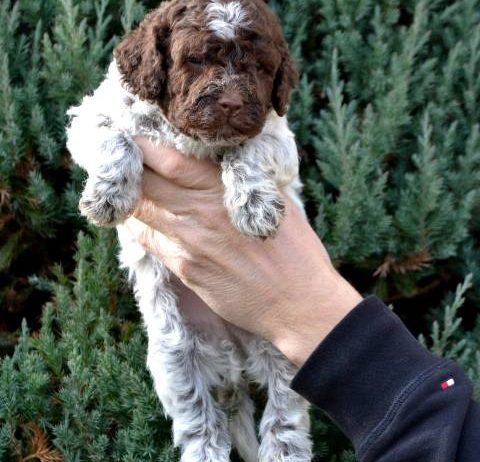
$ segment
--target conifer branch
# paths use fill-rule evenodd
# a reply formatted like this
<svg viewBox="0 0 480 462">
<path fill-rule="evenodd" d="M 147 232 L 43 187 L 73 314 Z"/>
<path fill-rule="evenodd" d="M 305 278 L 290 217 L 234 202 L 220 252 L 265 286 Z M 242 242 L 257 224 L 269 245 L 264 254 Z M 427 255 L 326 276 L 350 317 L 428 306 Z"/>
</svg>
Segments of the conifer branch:
<svg viewBox="0 0 480 462">
<path fill-rule="evenodd" d="M 426 268 L 431 265 L 433 258 L 429 250 L 427 249 L 423 249 L 411 255 L 407 255 L 401 258 L 395 258 L 391 256 L 386 257 L 384 263 L 378 267 L 374 274 L 375 277 L 385 278 L 392 272 L 400 274 L 404 274 L 408 272 L 412 272 L 419 271 Z"/>
<path fill-rule="evenodd" d="M 47 436 L 37 423 L 33 422 L 27 425 L 27 427 L 31 435 L 31 442 L 32 454 L 29 455 L 22 458 L 19 462 L 27 462 L 31 460 L 37 459 L 41 462 L 63 462 L 64 458 L 57 449 L 52 449 Z"/>
</svg>

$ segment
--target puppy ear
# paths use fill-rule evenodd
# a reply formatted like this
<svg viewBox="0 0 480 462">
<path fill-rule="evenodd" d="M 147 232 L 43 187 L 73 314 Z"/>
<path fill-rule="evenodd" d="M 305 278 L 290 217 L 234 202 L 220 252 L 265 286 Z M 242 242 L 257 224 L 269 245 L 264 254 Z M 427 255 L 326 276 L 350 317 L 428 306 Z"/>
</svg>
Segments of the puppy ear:
<svg viewBox="0 0 480 462">
<path fill-rule="evenodd" d="M 142 99 L 150 101 L 156 101 L 160 98 L 166 77 L 166 59 L 167 45 L 170 29 L 164 8 L 160 8 L 148 14 L 136 29 L 127 36 L 114 50 L 114 56 L 123 79 L 131 91 Z"/>
<path fill-rule="evenodd" d="M 280 51 L 282 58 L 281 64 L 277 72 L 274 82 L 272 97 L 272 104 L 279 116 L 283 116 L 287 113 L 287 108 L 291 92 L 298 82 L 299 76 L 296 66 L 289 51 L 287 43 L 283 39 L 280 47 Z"/>
</svg>

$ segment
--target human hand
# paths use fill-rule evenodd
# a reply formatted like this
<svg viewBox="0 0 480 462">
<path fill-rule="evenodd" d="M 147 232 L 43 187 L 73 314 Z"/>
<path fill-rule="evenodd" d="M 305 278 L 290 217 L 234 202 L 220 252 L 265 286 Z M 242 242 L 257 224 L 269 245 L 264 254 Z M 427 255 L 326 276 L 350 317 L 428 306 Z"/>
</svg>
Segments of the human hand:
<svg viewBox="0 0 480 462">
<path fill-rule="evenodd" d="M 223 203 L 223 188 L 217 166 L 209 162 L 188 158 L 172 148 L 154 146 L 145 138 L 137 138 L 137 142 L 144 152 L 145 169 L 142 199 L 133 217 L 127 221 L 127 226 L 143 246 L 160 258 L 181 281 L 198 295 L 213 311 L 232 324 L 268 339 L 296 365 L 302 365 L 315 348 L 328 334 L 361 300 L 360 295 L 335 270 L 323 245 L 298 209 L 287 199 L 286 215 L 275 238 L 264 241 L 244 237 L 232 226 Z"/>
</svg>

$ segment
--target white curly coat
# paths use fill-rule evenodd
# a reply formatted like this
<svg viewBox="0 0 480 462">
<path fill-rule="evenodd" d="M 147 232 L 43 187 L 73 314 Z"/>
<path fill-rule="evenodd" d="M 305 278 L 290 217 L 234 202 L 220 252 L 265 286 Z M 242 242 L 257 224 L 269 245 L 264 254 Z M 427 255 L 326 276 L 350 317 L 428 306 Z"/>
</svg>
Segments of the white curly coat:
<svg viewBox="0 0 480 462">
<path fill-rule="evenodd" d="M 157 393 L 167 414 L 173 419 L 174 443 L 182 449 L 182 462 L 227 462 L 233 445 L 245 462 L 306 462 L 311 460 L 308 404 L 288 387 L 296 370 L 272 344 L 225 323 L 222 335 L 213 335 L 182 310 L 176 295 L 173 279 L 163 263 L 144 250 L 121 224 L 131 213 L 139 198 L 143 168 L 142 152 L 132 139 L 136 135 L 146 135 L 156 143 L 173 145 L 185 154 L 203 158 L 219 159 L 225 191 L 225 203 L 233 223 L 242 233 L 252 236 L 269 236 L 274 234 L 282 215 L 280 190 L 285 191 L 301 209 L 297 146 L 284 116 L 280 117 L 272 110 L 261 134 L 238 147 L 229 149 L 205 145 L 181 134 L 168 122 L 159 107 L 142 101 L 123 87 L 116 63 L 112 62 L 105 80 L 92 96 L 85 97 L 80 106 L 69 110 L 72 121 L 68 131 L 68 147 L 75 161 L 88 172 L 89 177 L 81 201 L 81 210 L 91 221 L 100 225 L 116 223 L 121 248 L 120 265 L 128 270 L 134 283 L 135 292 L 148 334 L 148 367 L 152 375 Z M 260 446 L 257 439 L 253 403 L 248 392 L 249 382 L 255 382 L 268 391 L 268 399 L 259 428 Z"/>
</svg>

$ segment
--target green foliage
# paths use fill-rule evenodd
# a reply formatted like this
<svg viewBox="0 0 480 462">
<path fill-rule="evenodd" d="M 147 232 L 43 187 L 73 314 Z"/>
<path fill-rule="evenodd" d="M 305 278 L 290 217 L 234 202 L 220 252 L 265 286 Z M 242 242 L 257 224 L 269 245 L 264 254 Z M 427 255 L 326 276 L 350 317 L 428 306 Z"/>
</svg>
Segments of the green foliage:
<svg viewBox="0 0 480 462">
<path fill-rule="evenodd" d="M 469 272 L 461 248 L 478 249 L 476 235 L 480 205 L 479 83 L 480 65 L 480 4 L 476 0 L 446 1 L 351 1 L 311 0 L 296 9 L 295 2 L 274 2 L 286 25 L 286 30 L 302 69 L 303 79 L 294 99 L 291 114 L 300 141 L 305 150 L 304 177 L 306 184 L 306 195 L 318 232 L 324 239 L 338 266 L 356 269 L 354 278 L 361 280 L 366 291 L 375 292 L 387 300 L 409 299 L 421 294 L 435 280 L 435 288 L 446 279 L 460 280 Z M 471 296 L 478 298 L 478 287 Z"/>
<path fill-rule="evenodd" d="M 66 245 L 71 249 L 71 240 L 76 233 L 60 232 L 61 228 L 78 227 L 70 197 L 75 189 L 74 181 L 69 178 L 69 164 L 64 145 L 64 128 L 67 122 L 65 109 L 99 81 L 104 63 L 110 51 L 111 43 L 105 43 L 107 22 L 104 17 L 104 8 L 98 7 L 95 16 L 89 26 L 86 19 L 81 19 L 77 7 L 73 7 L 71 2 L 16 2 L 4 1 L 0 7 L 0 105 L 0 204 L 1 210 L 0 243 L 0 305 L 5 309 L 14 310 L 29 300 L 24 291 L 26 278 L 35 272 L 44 273 L 52 261 L 54 243 L 58 250 L 62 234 L 67 234 Z M 12 240 L 18 243 L 12 248 Z M 24 264 L 27 257 L 30 265 Z"/>
<path fill-rule="evenodd" d="M 448 295 L 443 304 L 444 306 L 442 310 L 436 310 L 437 319 L 433 321 L 430 333 L 427 340 L 422 334 L 419 338 L 420 342 L 431 349 L 432 352 L 439 356 L 456 360 L 467 372 L 473 383 L 475 388 L 475 398 L 480 400 L 480 320 L 477 319 L 476 325 L 473 330 L 466 332 L 462 325 L 463 318 L 460 315 L 460 311 L 465 302 L 466 295 L 472 287 L 473 274 L 468 274 L 463 283 L 457 286 L 455 293 Z"/>
<path fill-rule="evenodd" d="M 363 292 L 377 293 L 418 333 L 429 332 L 422 341 L 438 354 L 456 359 L 469 372 L 480 398 L 480 317 L 480 244 L 480 0 L 270 0 L 283 22 L 285 33 L 303 74 L 288 114 L 303 157 L 302 170 L 308 214 L 338 266 Z M 71 165 L 65 147 L 65 110 L 97 85 L 110 59 L 113 46 L 158 1 L 122 0 L 68 0 L 2 1 L 0 11 L 0 354 L 11 353 L 11 329 L 28 307 L 45 305 L 40 329 L 32 322 L 38 311 L 28 317 L 32 334 L 24 323 L 14 353 L 0 360 L 0 462 L 34 456 L 41 441 L 45 450 L 59 451 L 66 461 L 97 460 L 102 461 L 177 460 L 170 442 L 170 427 L 163 417 L 144 366 L 145 344 L 131 298 L 124 292 L 125 281 L 116 269 L 112 234 L 101 231 L 79 237 L 76 258 L 72 260 L 76 235 L 86 225 L 78 218 L 77 201 L 84 175 Z M 314 426 L 316 462 L 352 462 L 355 458 L 343 435 L 323 416 L 316 412 Z"/>
<path fill-rule="evenodd" d="M 100 231 L 93 237 L 81 235 L 78 242 L 75 271 L 71 279 L 59 271 L 55 282 L 51 283 L 52 301 L 45 306 L 41 330 L 32 337 L 24 323 L 19 342 L 13 355 L 2 360 L 0 364 L 0 461 L 26 457 L 36 453 L 28 428 L 32 422 L 38 425 L 47 437 L 50 446 L 60 451 L 66 461 L 88 460 L 95 461 L 158 461 L 158 455 L 171 453 L 170 432 L 144 366 L 145 352 L 145 340 L 141 328 L 128 319 L 133 306 L 133 300 L 119 289 L 124 284 L 116 269 L 116 245 L 111 232 Z"/>
<path fill-rule="evenodd" d="M 37 306 L 37 311 L 29 314 L 30 320 L 37 316 L 43 297 L 29 286 L 28 278 L 34 274 L 43 276 L 49 274 L 49 268 L 55 261 L 61 261 L 70 266 L 73 243 L 78 230 L 84 226 L 77 213 L 78 193 L 84 178 L 80 170 L 72 167 L 65 146 L 66 109 L 76 103 L 99 83 L 110 59 L 114 43 L 142 17 L 147 9 L 157 3 L 153 1 L 140 3 L 136 0 L 79 0 L 12 1 L 6 0 L 0 3 L 0 311 L 8 324 L 12 313 L 26 313 L 26 307 Z"/>
</svg>

